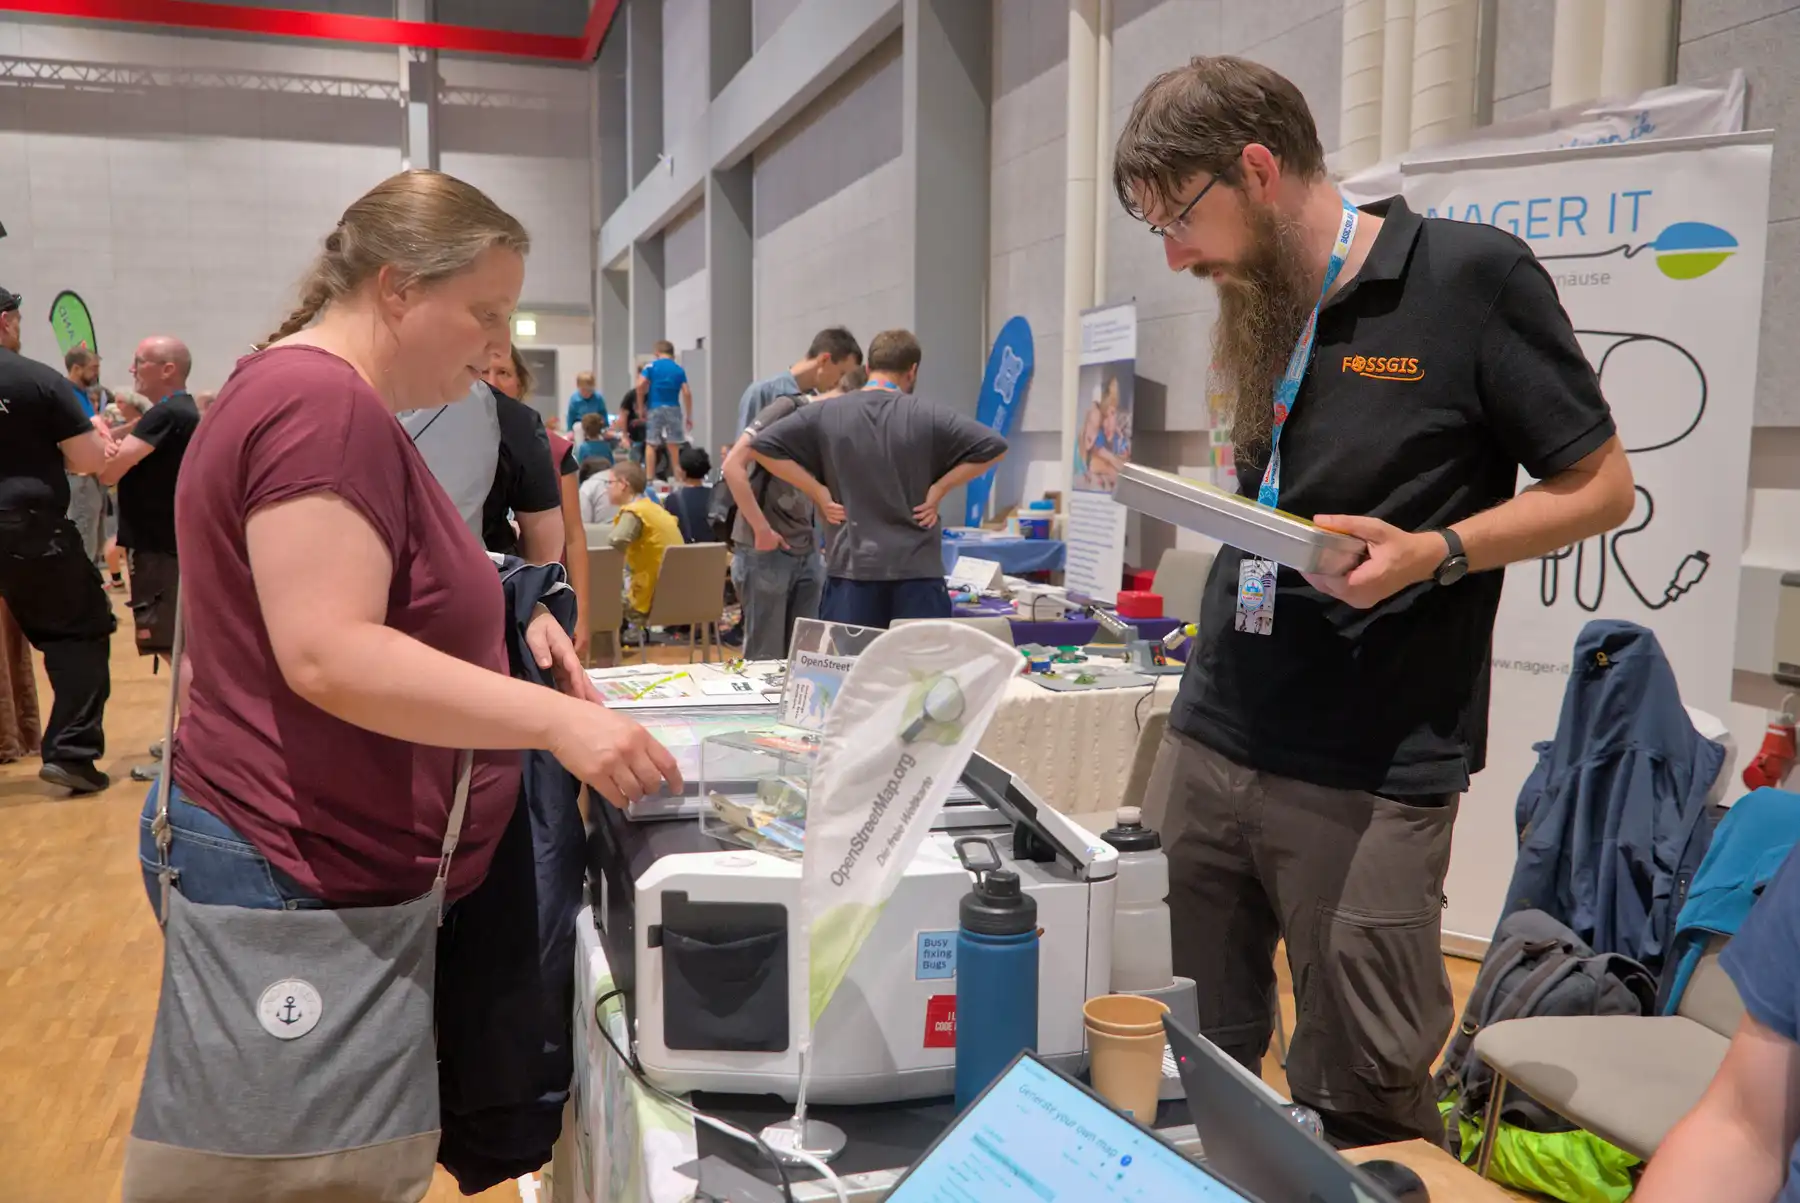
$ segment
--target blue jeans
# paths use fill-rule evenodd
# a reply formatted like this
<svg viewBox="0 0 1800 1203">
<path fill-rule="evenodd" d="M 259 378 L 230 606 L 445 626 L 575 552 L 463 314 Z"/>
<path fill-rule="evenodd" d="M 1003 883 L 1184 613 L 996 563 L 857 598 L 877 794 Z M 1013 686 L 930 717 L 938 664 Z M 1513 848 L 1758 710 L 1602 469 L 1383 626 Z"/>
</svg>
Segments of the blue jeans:
<svg viewBox="0 0 1800 1203">
<path fill-rule="evenodd" d="M 311 896 L 289 876 L 274 866 L 225 822 L 185 799 L 177 787 L 170 799 L 171 846 L 169 859 L 175 871 L 175 885 L 187 900 L 201 904 L 237 906 L 252 909 L 319 909 L 327 904 Z M 152 829 L 159 791 L 167 780 L 166 772 L 151 786 L 140 821 L 139 861 L 152 908 L 160 916 L 159 856 Z"/>
<path fill-rule="evenodd" d="M 895 619 L 951 618 L 952 610 L 945 581 L 942 577 L 884 581 L 859 581 L 831 576 L 827 582 L 821 602 L 820 617 L 826 621 L 873 628 L 888 628 Z"/>
<path fill-rule="evenodd" d="M 731 567 L 732 580 L 742 603 L 745 625 L 744 658 L 751 661 L 786 659 L 795 620 L 818 617 L 825 573 L 822 557 L 815 550 L 800 556 L 780 549 L 765 552 L 746 547 L 735 552 Z"/>
</svg>

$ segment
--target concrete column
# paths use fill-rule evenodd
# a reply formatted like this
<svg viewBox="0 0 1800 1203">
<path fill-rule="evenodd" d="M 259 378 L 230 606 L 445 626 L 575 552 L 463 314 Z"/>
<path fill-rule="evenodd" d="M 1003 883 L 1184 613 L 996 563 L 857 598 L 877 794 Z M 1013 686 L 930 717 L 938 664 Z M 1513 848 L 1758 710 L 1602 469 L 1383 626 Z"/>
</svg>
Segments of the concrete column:
<svg viewBox="0 0 1800 1203">
<path fill-rule="evenodd" d="M 405 115 L 403 126 L 402 161 L 404 169 L 439 169 L 437 121 L 439 77 L 436 51 L 403 47 L 399 49 L 400 83 L 404 97 Z M 435 0 L 396 0 L 396 18 L 405 21 L 430 22 L 434 20 Z"/>
<path fill-rule="evenodd" d="M 596 335 L 598 342 L 597 383 L 612 412 L 616 414 L 619 401 L 634 382 L 630 319 L 630 275 L 628 269 L 609 270 L 603 267 L 597 274 Z"/>
<path fill-rule="evenodd" d="M 1604 96 L 1627 96 L 1671 83 L 1673 78 L 1679 6 L 1672 0 L 1606 0 L 1604 33 L 1599 72 L 1599 95 Z"/>
<path fill-rule="evenodd" d="M 627 132 L 626 38 L 621 27 L 605 40 L 591 72 L 592 86 L 590 90 L 592 158 L 590 251 L 594 264 L 594 359 L 598 388 L 611 402 L 625 382 L 630 359 L 628 279 L 625 270 L 609 272 L 599 260 L 599 232 L 602 225 L 630 192 Z"/>
<path fill-rule="evenodd" d="M 907 206 L 911 231 L 911 325 L 924 351 L 919 393 L 971 415 L 976 411 L 986 348 L 986 280 L 989 258 L 990 167 L 989 140 L 993 6 L 957 0 L 906 0 L 904 8 L 903 87 L 903 159 L 907 166 Z M 961 489 L 941 509 L 947 515 L 962 513 Z M 1087 152 L 1093 153 L 1094 137 L 1090 124 Z"/>
<path fill-rule="evenodd" d="M 1411 147 L 1412 72 L 1414 49 L 1414 0 L 1384 0 L 1380 159 L 1396 158 Z"/>
<path fill-rule="evenodd" d="M 1552 109 L 1593 99 L 1600 95 L 1601 50 L 1604 34 L 1606 14 L 1605 0 L 1556 0 L 1554 15 L 1551 77 L 1549 103 Z"/>
<path fill-rule="evenodd" d="M 663 151 L 662 0 L 627 0 L 625 11 L 629 181 L 634 188 L 654 169 Z"/>
<path fill-rule="evenodd" d="M 1095 304 L 1094 236 L 1098 164 L 1094 161 L 1097 148 L 1098 0 L 1067 0 L 1068 54 L 1068 86 L 1066 98 L 1064 268 L 1061 338 L 1061 432 L 1063 446 L 1071 445 L 1078 421 L 1078 390 L 1081 312 Z M 1067 474 L 1062 483 L 1066 495 L 1071 489 Z"/>
<path fill-rule="evenodd" d="M 708 173 L 702 218 L 705 222 L 708 320 L 706 344 L 708 397 L 696 418 L 696 428 L 709 452 L 737 438 L 737 405 L 754 374 L 754 197 L 752 160 L 746 159 L 732 168 Z"/>
<path fill-rule="evenodd" d="M 632 243 L 629 259 L 630 357 L 633 362 L 638 355 L 650 355 L 655 342 L 664 338 L 666 318 L 663 243 L 661 234 Z M 632 362 L 627 362 L 627 378 L 634 382 L 637 375 Z"/>
</svg>

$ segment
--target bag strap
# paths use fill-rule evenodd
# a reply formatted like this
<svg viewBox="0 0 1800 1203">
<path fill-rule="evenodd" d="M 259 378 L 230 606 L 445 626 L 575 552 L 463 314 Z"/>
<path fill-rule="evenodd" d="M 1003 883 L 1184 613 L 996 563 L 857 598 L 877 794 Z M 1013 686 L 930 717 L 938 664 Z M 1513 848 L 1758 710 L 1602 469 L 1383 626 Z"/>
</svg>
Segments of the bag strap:
<svg viewBox="0 0 1800 1203">
<path fill-rule="evenodd" d="M 442 924 L 449 872 L 464 823 L 472 778 L 473 750 L 465 749 L 458 753 L 458 777 L 437 871 L 432 888 L 438 911 L 438 925 Z"/>
<path fill-rule="evenodd" d="M 171 862 L 172 832 L 169 820 L 170 795 L 173 789 L 174 734 L 178 703 L 184 642 L 184 627 L 182 611 L 182 591 L 178 574 L 173 621 L 174 629 L 170 653 L 171 670 L 164 725 L 163 756 L 157 788 L 157 807 L 152 826 L 153 840 L 158 851 L 159 923 L 166 926 L 174 875 Z"/>
<path fill-rule="evenodd" d="M 172 832 L 169 817 L 170 796 L 173 789 L 174 738 L 185 638 L 182 608 L 182 592 L 178 577 L 174 613 L 174 631 L 170 653 L 171 670 L 168 697 L 165 710 L 163 756 L 157 791 L 157 806 L 152 825 L 153 840 L 158 851 L 158 878 L 160 895 L 159 924 L 166 924 L 174 875 L 171 862 Z M 437 901 L 438 923 L 442 923 L 449 871 L 463 829 L 472 777 L 473 751 L 465 748 L 458 755 L 457 782 L 432 891 Z"/>
</svg>

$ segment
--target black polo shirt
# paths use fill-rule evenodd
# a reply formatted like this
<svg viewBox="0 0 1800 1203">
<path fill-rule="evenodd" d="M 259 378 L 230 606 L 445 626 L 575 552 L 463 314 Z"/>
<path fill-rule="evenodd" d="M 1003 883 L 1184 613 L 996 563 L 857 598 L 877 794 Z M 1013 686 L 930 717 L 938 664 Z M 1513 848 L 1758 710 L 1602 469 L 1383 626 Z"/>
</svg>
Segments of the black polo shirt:
<svg viewBox="0 0 1800 1203">
<path fill-rule="evenodd" d="M 1359 272 L 1321 310 L 1312 362 L 1282 436 L 1282 509 L 1301 515 L 1370 515 L 1412 532 L 1443 528 L 1515 496 L 1520 466 L 1536 479 L 1553 476 L 1602 446 L 1615 431 L 1610 412 L 1548 276 L 1522 241 L 1496 227 L 1416 216 L 1396 197 L 1364 210 L 1387 218 Z M 1503 584 L 1500 570 L 1470 575 L 1452 586 L 1416 585 L 1361 611 L 1310 588 L 1298 572 L 1279 570 L 1272 635 L 1233 630 L 1241 551 L 1226 546 L 1215 561 L 1206 589 L 1199 636 L 1170 719 L 1175 728 L 1247 767 L 1327 787 L 1405 796 L 1460 792 L 1485 762 L 1492 630 Z M 1268 457 L 1238 458 L 1239 493 L 1254 499 Z"/>
<path fill-rule="evenodd" d="M 134 551 L 176 555 L 175 494 L 184 456 L 201 416 L 191 393 L 174 393 L 153 406 L 133 427 L 130 435 L 151 446 L 151 452 L 127 470 L 117 483 L 119 546 Z"/>
<path fill-rule="evenodd" d="M 49 367 L 0 347 L 0 511 L 36 510 L 60 515 L 68 509 L 70 495 L 60 443 L 93 429 L 69 379 Z"/>
</svg>

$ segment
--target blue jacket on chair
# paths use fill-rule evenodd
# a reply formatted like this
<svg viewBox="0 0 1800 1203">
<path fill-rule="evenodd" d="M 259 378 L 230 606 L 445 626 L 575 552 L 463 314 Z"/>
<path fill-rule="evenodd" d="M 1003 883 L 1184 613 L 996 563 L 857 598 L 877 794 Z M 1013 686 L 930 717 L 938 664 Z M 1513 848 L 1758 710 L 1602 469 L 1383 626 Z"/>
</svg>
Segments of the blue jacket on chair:
<svg viewBox="0 0 1800 1203">
<path fill-rule="evenodd" d="M 1713 935 L 1733 936 L 1768 882 L 1774 877 L 1800 838 L 1800 794 L 1772 788 L 1759 788 L 1742 797 L 1725 815 L 1694 878 L 1686 901 L 1679 912 L 1659 1001 L 1659 1013 L 1675 1014 L 1688 981 Z"/>
<path fill-rule="evenodd" d="M 1597 952 L 1625 954 L 1660 973 L 1689 883 L 1709 846 L 1711 828 L 1704 803 L 1724 761 L 1724 747 L 1697 734 L 1684 709 L 1673 672 L 1653 632 L 1628 621 L 1598 620 L 1586 624 L 1578 638 L 1554 741 L 1536 745 L 1539 761 L 1520 793 L 1515 814 L 1521 846 L 1502 915 L 1535 907 L 1562 921 Z"/>
</svg>

